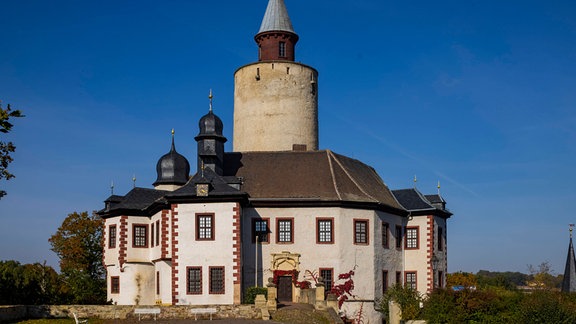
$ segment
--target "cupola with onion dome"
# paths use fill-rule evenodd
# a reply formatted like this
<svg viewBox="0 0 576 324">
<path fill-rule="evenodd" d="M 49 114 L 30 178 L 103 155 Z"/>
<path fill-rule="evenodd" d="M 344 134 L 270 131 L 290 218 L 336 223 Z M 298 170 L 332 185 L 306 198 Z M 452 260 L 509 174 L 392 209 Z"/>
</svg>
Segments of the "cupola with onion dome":
<svg viewBox="0 0 576 324">
<path fill-rule="evenodd" d="M 199 122 L 199 134 L 195 138 L 198 144 L 198 160 L 197 169 L 198 173 L 201 173 L 203 168 L 212 170 L 219 175 L 223 175 L 224 147 L 224 143 L 228 140 L 223 135 L 223 124 L 220 118 L 213 113 L 212 104 L 212 91 L 210 91 L 209 98 L 210 102 L 208 114 L 204 115 Z"/>
<path fill-rule="evenodd" d="M 176 151 L 174 141 L 174 130 L 172 130 L 172 137 L 171 150 L 160 158 L 156 166 L 157 172 L 157 179 L 153 184 L 156 189 L 163 190 L 173 190 L 177 189 L 183 185 L 188 181 L 190 172 L 190 165 L 187 159 Z"/>
</svg>

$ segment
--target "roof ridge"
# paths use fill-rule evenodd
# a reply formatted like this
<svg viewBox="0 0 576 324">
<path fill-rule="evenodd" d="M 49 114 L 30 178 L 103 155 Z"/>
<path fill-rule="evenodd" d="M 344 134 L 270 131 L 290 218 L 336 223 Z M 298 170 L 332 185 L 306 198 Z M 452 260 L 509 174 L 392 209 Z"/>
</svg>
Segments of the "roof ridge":
<svg viewBox="0 0 576 324">
<path fill-rule="evenodd" d="M 359 183 L 352 177 L 348 171 L 342 164 L 338 159 L 334 153 L 328 150 L 327 149 L 328 154 L 333 157 L 336 162 L 348 177 L 356 186 L 361 192 L 370 198 L 375 201 L 380 201 L 371 195 L 365 191 L 363 187 L 359 185 Z"/>
<path fill-rule="evenodd" d="M 336 181 L 336 177 L 334 171 L 333 165 L 331 160 L 330 155 L 332 155 L 332 153 L 330 150 L 326 150 L 329 167 L 331 174 L 332 180 L 337 196 L 339 200 L 343 200 L 342 199 L 338 185 Z"/>
</svg>

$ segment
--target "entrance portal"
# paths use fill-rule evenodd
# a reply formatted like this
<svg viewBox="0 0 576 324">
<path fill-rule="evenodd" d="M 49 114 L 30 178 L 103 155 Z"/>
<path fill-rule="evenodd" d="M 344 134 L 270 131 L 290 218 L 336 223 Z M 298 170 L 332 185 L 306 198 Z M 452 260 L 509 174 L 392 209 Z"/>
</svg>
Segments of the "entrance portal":
<svg viewBox="0 0 576 324">
<path fill-rule="evenodd" d="M 281 302 L 292 302 L 292 276 L 282 276 L 278 277 L 278 301 Z"/>
</svg>

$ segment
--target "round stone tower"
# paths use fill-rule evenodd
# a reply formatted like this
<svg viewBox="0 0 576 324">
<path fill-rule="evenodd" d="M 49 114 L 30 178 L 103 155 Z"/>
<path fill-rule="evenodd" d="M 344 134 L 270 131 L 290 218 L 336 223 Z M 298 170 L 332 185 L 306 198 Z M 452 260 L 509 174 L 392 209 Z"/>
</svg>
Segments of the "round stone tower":
<svg viewBox="0 0 576 324">
<path fill-rule="evenodd" d="M 259 32 L 255 37 L 259 50 L 259 61 L 239 68 L 235 73 L 234 120 L 233 150 L 237 152 L 262 151 L 318 150 L 318 87 L 317 83 L 318 73 L 314 68 L 295 62 L 295 46 L 299 37 L 294 31 L 283 0 L 270 0 Z"/>
</svg>

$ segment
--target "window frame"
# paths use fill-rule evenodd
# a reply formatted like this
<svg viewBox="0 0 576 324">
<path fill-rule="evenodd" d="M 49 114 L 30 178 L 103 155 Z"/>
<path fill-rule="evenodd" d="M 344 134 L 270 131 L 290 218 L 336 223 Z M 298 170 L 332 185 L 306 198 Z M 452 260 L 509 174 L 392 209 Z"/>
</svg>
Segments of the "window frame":
<svg viewBox="0 0 576 324">
<path fill-rule="evenodd" d="M 415 250 L 419 249 L 419 242 L 420 238 L 419 231 L 419 226 L 406 226 L 404 230 L 404 246 L 406 250 Z M 413 233 L 414 234 L 415 232 L 415 237 L 411 237 Z"/>
<path fill-rule="evenodd" d="M 283 58 L 287 57 L 286 48 L 287 50 L 286 42 L 279 41 L 279 57 Z"/>
<path fill-rule="evenodd" d="M 148 224 L 132 224 L 132 247 L 135 248 L 148 248 Z M 137 236 L 137 228 L 142 228 L 144 231 L 144 233 Z M 137 239 L 142 239 L 144 240 L 144 244 L 137 244 Z"/>
<path fill-rule="evenodd" d="M 367 219 L 354 219 L 353 222 L 353 234 L 354 244 L 357 245 L 368 245 L 370 244 L 369 237 L 369 220 Z M 362 224 L 360 223 L 364 223 L 365 227 L 364 228 L 364 233 L 361 232 L 363 231 L 358 231 L 357 225 Z M 362 237 L 358 235 L 362 235 L 363 233 L 365 237 L 362 241 Z"/>
<path fill-rule="evenodd" d="M 439 251 L 444 251 L 444 249 L 443 228 L 439 226 L 438 228 L 437 249 Z"/>
<path fill-rule="evenodd" d="M 257 233 L 256 228 L 256 224 L 260 222 L 261 223 L 265 223 L 266 225 L 266 231 L 265 240 L 263 240 L 258 242 L 265 244 L 269 244 L 270 242 L 270 218 L 252 218 L 252 234 L 251 241 L 253 244 L 256 243 L 256 237 Z"/>
<path fill-rule="evenodd" d="M 186 268 L 186 294 L 189 295 L 202 295 L 203 291 L 203 280 L 202 267 L 200 266 L 189 266 L 187 267 Z M 198 271 L 198 279 L 194 278 L 194 282 L 198 282 L 198 290 L 192 290 L 191 287 L 191 271 Z"/>
<path fill-rule="evenodd" d="M 277 218 L 276 221 L 276 243 L 279 244 L 290 244 L 294 243 L 294 218 Z M 288 241 L 284 240 L 281 240 L 281 234 L 285 232 L 286 231 L 281 231 L 281 227 L 280 224 L 286 222 L 290 224 L 290 228 L 289 232 L 290 238 Z"/>
<path fill-rule="evenodd" d="M 382 270 L 382 293 L 385 294 L 388 290 L 389 286 L 388 282 L 389 278 L 389 274 L 388 270 Z"/>
<path fill-rule="evenodd" d="M 404 274 L 404 283 L 406 287 L 411 288 L 414 290 L 417 290 L 417 271 L 405 271 Z M 409 277 L 412 277 L 412 275 L 414 280 L 412 281 L 408 281 Z"/>
<path fill-rule="evenodd" d="M 332 289 L 334 286 L 335 281 L 334 274 L 334 268 L 319 268 L 318 275 L 318 276 L 323 278 L 324 279 L 325 289 L 325 294 L 329 293 Z M 330 272 L 331 275 L 330 286 L 329 288 L 326 284 L 326 279 L 322 274 L 323 270 L 324 271 Z"/>
<path fill-rule="evenodd" d="M 209 294 L 217 294 L 222 295 L 220 294 L 225 294 L 225 288 L 226 284 L 225 279 L 225 267 L 223 266 L 210 266 L 209 269 Z M 214 284 L 213 280 L 217 280 L 213 278 L 213 270 L 220 270 L 222 271 L 221 286 L 221 290 L 215 290 L 214 288 Z"/>
<path fill-rule="evenodd" d="M 385 222 L 382 222 L 381 231 L 382 229 L 381 237 L 382 235 L 382 244 L 383 248 L 388 249 L 390 248 L 389 242 L 390 234 L 389 223 Z"/>
<path fill-rule="evenodd" d="M 160 295 L 160 271 L 156 271 L 156 294 L 157 296 Z"/>
<path fill-rule="evenodd" d="M 113 294 L 120 294 L 120 277 L 118 276 L 111 276 L 110 279 L 110 293 Z"/>
<path fill-rule="evenodd" d="M 402 272 L 400 271 L 396 271 L 395 278 L 396 280 L 395 284 L 401 284 L 401 285 L 403 284 L 402 279 Z"/>
<path fill-rule="evenodd" d="M 153 222 L 152 221 L 150 233 L 150 237 L 151 247 L 154 247 L 155 245 L 155 223 Z"/>
<path fill-rule="evenodd" d="M 334 244 L 334 218 L 318 217 L 320 218 L 316 218 L 316 243 L 319 244 Z M 321 223 L 325 223 L 325 222 L 329 223 L 329 231 L 323 230 L 321 228 Z M 330 237 L 329 240 L 324 240 L 323 241 L 322 236 L 323 232 L 324 234 L 329 233 Z"/>
<path fill-rule="evenodd" d="M 161 245 L 160 238 L 160 220 L 157 220 L 156 223 L 156 243 L 157 245 Z"/>
<path fill-rule="evenodd" d="M 197 213 L 195 219 L 196 217 L 196 232 L 195 230 L 196 237 L 196 241 L 214 241 L 215 239 L 215 217 L 214 213 Z M 201 224 L 201 219 L 210 219 L 210 225 L 208 226 L 200 226 Z M 210 236 L 209 238 L 203 237 L 201 237 L 201 233 L 205 235 L 206 228 L 207 229 L 209 229 Z"/>
<path fill-rule="evenodd" d="M 111 225 L 109 225 L 108 230 L 108 248 L 110 249 L 114 249 L 116 248 L 117 234 L 117 225 L 115 224 Z M 114 233 L 113 235 L 111 234 Z"/>
<path fill-rule="evenodd" d="M 402 249 L 403 234 L 401 225 L 395 225 L 395 233 L 396 243 L 395 245 L 397 249 Z"/>
</svg>

